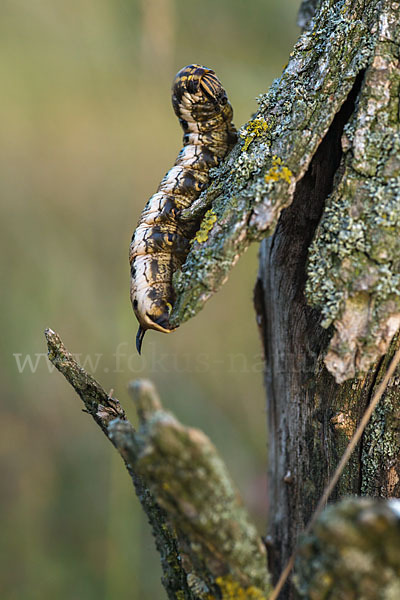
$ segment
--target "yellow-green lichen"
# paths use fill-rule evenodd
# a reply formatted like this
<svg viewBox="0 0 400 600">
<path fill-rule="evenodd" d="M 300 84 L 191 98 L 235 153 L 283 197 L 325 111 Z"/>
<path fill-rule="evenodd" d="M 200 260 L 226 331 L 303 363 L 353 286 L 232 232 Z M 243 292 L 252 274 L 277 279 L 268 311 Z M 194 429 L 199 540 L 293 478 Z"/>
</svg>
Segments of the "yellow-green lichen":
<svg viewBox="0 0 400 600">
<path fill-rule="evenodd" d="M 290 183 L 291 179 L 293 175 L 291 171 L 287 167 L 283 165 L 282 159 L 276 156 L 272 156 L 272 165 L 270 169 L 266 173 L 264 176 L 265 183 L 272 182 L 276 182 L 282 180 Z"/>
<path fill-rule="evenodd" d="M 255 138 L 267 132 L 269 128 L 267 121 L 263 118 L 258 118 L 251 121 L 247 124 L 241 133 L 241 137 L 245 140 L 242 148 L 242 152 L 246 152 L 251 144 Z"/>
<path fill-rule="evenodd" d="M 266 600 L 266 596 L 261 589 L 255 586 L 251 586 L 246 588 L 243 587 L 230 576 L 216 577 L 216 582 L 222 594 L 222 600 Z M 209 596 L 209 600 L 213 600 L 213 596 Z"/>
<path fill-rule="evenodd" d="M 214 211 L 211 209 L 206 212 L 206 213 L 202 221 L 200 228 L 197 232 L 193 240 L 191 241 L 196 241 L 200 243 L 204 243 L 208 239 L 208 235 L 213 226 L 217 219 L 217 216 Z"/>
</svg>

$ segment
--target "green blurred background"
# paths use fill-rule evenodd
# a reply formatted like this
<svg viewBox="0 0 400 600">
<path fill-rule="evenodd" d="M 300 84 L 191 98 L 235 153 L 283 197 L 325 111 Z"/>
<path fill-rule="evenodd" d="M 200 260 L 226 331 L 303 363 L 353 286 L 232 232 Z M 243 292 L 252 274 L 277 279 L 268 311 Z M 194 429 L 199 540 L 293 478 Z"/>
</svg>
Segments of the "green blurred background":
<svg viewBox="0 0 400 600">
<path fill-rule="evenodd" d="M 167 0 L 2 0 L 0 11 L 1 132 L 0 136 L 2 203 L 1 263 L 3 279 L 1 303 L 2 434 L 0 444 L 1 491 L 1 551 L 0 597 L 4 600 L 64 599 L 129 600 L 162 599 L 161 574 L 152 539 L 122 462 L 88 416 L 81 412 L 80 402 L 58 372 L 52 373 L 45 355 L 44 327 L 53 327 L 107 389 L 112 387 L 133 420 L 136 420 L 125 389 L 130 378 L 150 377 L 157 383 L 164 402 L 183 422 L 204 429 L 219 448 L 262 530 L 265 526 L 265 418 L 261 352 L 252 304 L 252 292 L 257 270 L 257 248 L 253 247 L 240 261 L 227 284 L 198 317 L 170 336 L 148 332 L 141 359 L 135 354 L 134 339 L 137 326 L 129 301 L 128 245 L 142 207 L 178 154 L 182 134 L 171 107 L 170 86 L 175 72 L 193 61 L 212 67 L 220 77 L 234 108 L 236 126 L 243 124 L 256 109 L 255 98 L 280 74 L 299 31 L 295 25 L 298 0 L 233 0 L 190 2 Z"/>
</svg>

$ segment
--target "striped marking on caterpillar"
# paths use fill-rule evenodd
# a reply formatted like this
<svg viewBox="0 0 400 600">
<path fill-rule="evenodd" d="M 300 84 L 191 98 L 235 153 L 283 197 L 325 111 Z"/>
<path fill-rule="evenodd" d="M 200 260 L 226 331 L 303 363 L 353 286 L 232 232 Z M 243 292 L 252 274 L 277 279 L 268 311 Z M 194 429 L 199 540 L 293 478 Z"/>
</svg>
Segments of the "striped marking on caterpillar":
<svg viewBox="0 0 400 600">
<path fill-rule="evenodd" d="M 131 300 L 139 325 L 136 342 L 139 354 L 146 329 L 152 329 L 166 333 L 173 331 L 169 318 L 175 298 L 171 275 L 185 262 L 190 246 L 190 242 L 199 227 L 199 220 L 183 222 L 180 218 L 181 211 L 189 207 L 209 184 L 209 169 L 218 165 L 236 143 L 237 135 L 232 119 L 233 111 L 220 82 L 212 70 L 199 65 L 189 65 L 180 70 L 175 78 L 172 89 L 172 104 L 184 132 L 183 145 L 174 165 L 163 178 L 156 193 L 149 199 L 142 213 L 130 245 L 131 285 Z"/>
</svg>

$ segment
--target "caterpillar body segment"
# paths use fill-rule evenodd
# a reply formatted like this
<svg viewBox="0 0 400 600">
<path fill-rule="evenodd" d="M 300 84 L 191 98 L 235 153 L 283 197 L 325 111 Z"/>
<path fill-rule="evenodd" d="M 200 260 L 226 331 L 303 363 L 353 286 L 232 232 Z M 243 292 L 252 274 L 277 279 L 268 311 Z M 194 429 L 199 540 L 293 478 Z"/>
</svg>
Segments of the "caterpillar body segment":
<svg viewBox="0 0 400 600">
<path fill-rule="evenodd" d="M 198 220 L 180 221 L 180 211 L 189 207 L 209 184 L 209 169 L 218 165 L 234 145 L 238 136 L 232 121 L 233 112 L 225 92 L 214 72 L 210 69 L 197 65 L 189 65 L 177 73 L 172 88 L 172 104 L 184 132 L 182 148 L 173 166 L 162 179 L 157 191 L 148 201 L 142 213 L 130 245 L 131 285 L 130 295 L 134 311 L 139 322 L 136 346 L 140 354 L 143 337 L 147 328 L 167 333 L 173 331 L 169 318 L 175 298 L 171 275 L 184 264 L 191 242 L 199 226 Z"/>
</svg>

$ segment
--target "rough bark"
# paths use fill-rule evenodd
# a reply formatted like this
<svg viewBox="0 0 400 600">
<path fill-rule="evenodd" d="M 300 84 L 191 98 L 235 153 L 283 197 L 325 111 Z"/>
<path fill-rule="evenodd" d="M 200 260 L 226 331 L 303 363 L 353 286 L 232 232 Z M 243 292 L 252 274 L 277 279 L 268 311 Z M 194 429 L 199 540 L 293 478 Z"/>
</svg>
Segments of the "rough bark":
<svg viewBox="0 0 400 600">
<path fill-rule="evenodd" d="M 400 559 L 399 546 L 400 524 L 400 503 L 397 499 L 386 502 L 379 502 L 368 499 L 350 499 L 328 508 L 317 522 L 312 534 L 303 539 L 297 562 L 297 584 L 303 598 L 315 600 L 323 600 L 329 598 L 340 598 L 340 600 L 397 600 L 400 596 Z"/>
<path fill-rule="evenodd" d="M 394 339 L 384 359 L 378 360 L 398 327 L 396 280 L 399 274 L 398 219 L 399 179 L 394 157 L 399 131 L 398 115 L 399 47 L 388 38 L 387 23 L 395 24 L 393 10 L 398 11 L 392 2 L 377 18 L 377 40 L 367 69 L 355 78 L 352 89 L 314 155 L 307 171 L 296 187 L 292 204 L 282 213 L 274 234 L 261 244 L 259 280 L 256 291 L 256 304 L 266 357 L 266 380 L 269 430 L 269 485 L 271 510 L 269 523 L 270 563 L 272 573 L 277 576 L 290 555 L 298 535 L 304 528 L 329 477 L 339 459 L 399 342 Z M 400 495 L 400 445 L 398 421 L 400 406 L 399 381 L 395 376 L 335 491 L 333 499 L 352 494 L 387 497 Z M 337 385 L 360 371 L 366 372 L 364 376 Z M 306 285 L 308 295 L 317 308 L 310 308 L 304 293 Z M 390 261 L 378 259 L 383 247 Z M 390 266 L 390 276 L 379 275 Z M 333 322 L 336 333 L 325 328 Z M 326 370 L 323 359 L 337 381 Z M 287 598 L 296 594 L 287 589 Z"/>
<path fill-rule="evenodd" d="M 79 365 L 65 347 L 57 334 L 48 328 L 45 332 L 48 348 L 48 355 L 49 359 L 73 387 L 81 399 L 85 407 L 84 411 L 91 415 L 108 439 L 115 445 L 109 434 L 108 427 L 115 418 L 125 423 L 126 428 L 133 432 L 133 427 L 126 418 L 125 413 L 118 400 L 107 394 L 97 381 Z M 186 578 L 186 574 L 180 563 L 178 538 L 169 524 L 166 514 L 156 501 L 154 495 L 150 492 L 142 478 L 134 471 L 129 463 L 125 461 L 126 467 L 130 475 L 138 497 L 149 521 L 156 544 L 160 554 L 164 585 L 169 599 L 176 599 L 178 593 L 183 594 L 182 598 L 193 600 L 195 596 L 191 594 Z"/>
<path fill-rule="evenodd" d="M 180 424 L 172 414 L 164 410 L 152 383 L 145 381 L 135 381 L 130 387 L 140 422 L 139 430 L 134 430 L 117 399 L 107 394 L 91 375 L 79 366 L 53 331 L 46 330 L 50 360 L 66 378 L 81 398 L 85 408 L 119 452 L 133 481 L 138 498 L 149 520 L 160 556 L 164 575 L 163 581 L 168 597 L 177 600 L 267 600 L 272 589 L 266 563 L 266 551 L 215 448 L 203 433 Z M 312 531 L 300 542 L 296 583 L 302 597 L 323 600 L 331 592 L 347 600 L 392 600 L 400 589 L 400 563 L 398 551 L 400 540 L 400 503 L 353 499 L 332 507 L 320 517 Z"/>
<path fill-rule="evenodd" d="M 335 330 L 325 362 L 328 368 L 339 382 L 367 370 L 386 350 L 390 341 L 400 325 L 400 240 L 399 236 L 400 218 L 400 135 L 399 112 L 400 70 L 400 4 L 392 2 L 379 16 L 376 25 L 376 42 L 373 55 L 364 77 L 355 110 L 345 126 L 342 139 L 343 157 L 333 191 L 326 203 L 324 214 L 309 252 L 307 295 L 311 303 L 322 308 L 324 328 L 334 323 Z"/>
<path fill-rule="evenodd" d="M 332 324 L 336 332 L 331 341 L 326 360 L 327 367 L 340 382 L 365 372 L 386 350 L 400 324 L 400 284 L 399 243 L 396 231 L 400 224 L 398 151 L 400 137 L 398 111 L 399 75 L 400 4 L 389 0 L 372 0 L 367 3 L 361 0 L 325 0 L 311 21 L 297 43 L 283 74 L 260 99 L 258 113 L 241 129 L 241 139 L 215 177 L 208 189 L 188 212 L 201 215 L 211 204 L 217 220 L 208 230 L 208 239 L 194 243 L 182 271 L 175 275 L 175 285 L 178 297 L 171 320 L 178 325 L 196 314 L 225 281 L 232 267 L 251 242 L 273 235 L 281 214 L 299 195 L 319 147 L 334 128 L 340 136 L 344 132 L 342 147 L 333 149 L 334 170 L 328 165 L 328 180 L 320 206 L 333 189 L 333 178 L 336 174 L 335 186 L 310 253 L 308 300 L 322 311 L 324 329 Z M 356 104 L 338 128 L 334 121 L 351 97 Z M 338 165 L 342 151 L 347 154 Z M 330 161 L 329 148 L 325 160 Z"/>
<path fill-rule="evenodd" d="M 325 366 L 323 360 L 324 352 L 329 342 L 329 333 L 320 326 L 320 314 L 307 305 L 304 293 L 306 256 L 311 224 L 315 215 L 315 204 L 306 182 L 319 176 L 325 181 L 323 173 L 315 162 L 309 176 L 305 178 L 291 207 L 283 213 L 275 234 L 261 245 L 259 281 L 256 290 L 256 306 L 265 349 L 268 427 L 269 435 L 269 488 L 270 505 L 269 528 L 269 556 L 272 573 L 277 576 L 290 556 L 299 533 L 304 529 L 326 484 L 357 425 L 399 342 L 395 339 L 384 360 L 379 362 L 362 378 L 338 385 Z M 347 494 L 366 494 L 386 497 L 400 495 L 400 440 L 397 423 L 400 407 L 399 380 L 395 377 L 345 471 L 332 497 L 333 501 Z M 303 190 L 308 201 L 304 202 Z"/>
<path fill-rule="evenodd" d="M 260 97 L 260 111 L 241 129 L 241 139 L 193 210 L 200 213 L 211 206 L 218 218 L 204 243 L 195 243 L 181 272 L 174 277 L 178 298 L 173 317 L 178 324 L 195 315 L 224 282 L 234 264 L 252 241 L 261 239 L 260 272 L 256 292 L 257 317 L 265 349 L 269 440 L 270 517 L 269 521 L 270 565 L 275 578 L 285 564 L 325 485 L 398 344 L 395 334 L 400 325 L 400 172 L 399 168 L 400 4 L 391 0 L 304 1 L 299 14 L 304 30 L 283 73 L 266 95 Z M 349 493 L 388 497 L 400 494 L 399 380 L 395 377 L 336 489 L 334 499 Z M 291 598 L 295 592 L 286 590 L 286 596 Z"/>
<path fill-rule="evenodd" d="M 214 598 L 252 600 L 263 600 L 270 589 L 265 547 L 240 498 L 223 462 L 211 442 L 201 431 L 183 426 L 172 414 L 164 410 L 152 384 L 146 381 L 136 381 L 130 388 L 136 407 L 141 427 L 136 431 L 127 419 L 124 411 L 117 399 L 109 396 L 96 380 L 80 366 L 66 349 L 56 333 L 48 328 L 45 333 L 49 352 L 49 359 L 66 378 L 83 401 L 85 408 L 119 452 L 132 479 L 137 496 L 148 518 L 161 559 L 164 586 L 170 600 L 210 600 Z"/>
</svg>

